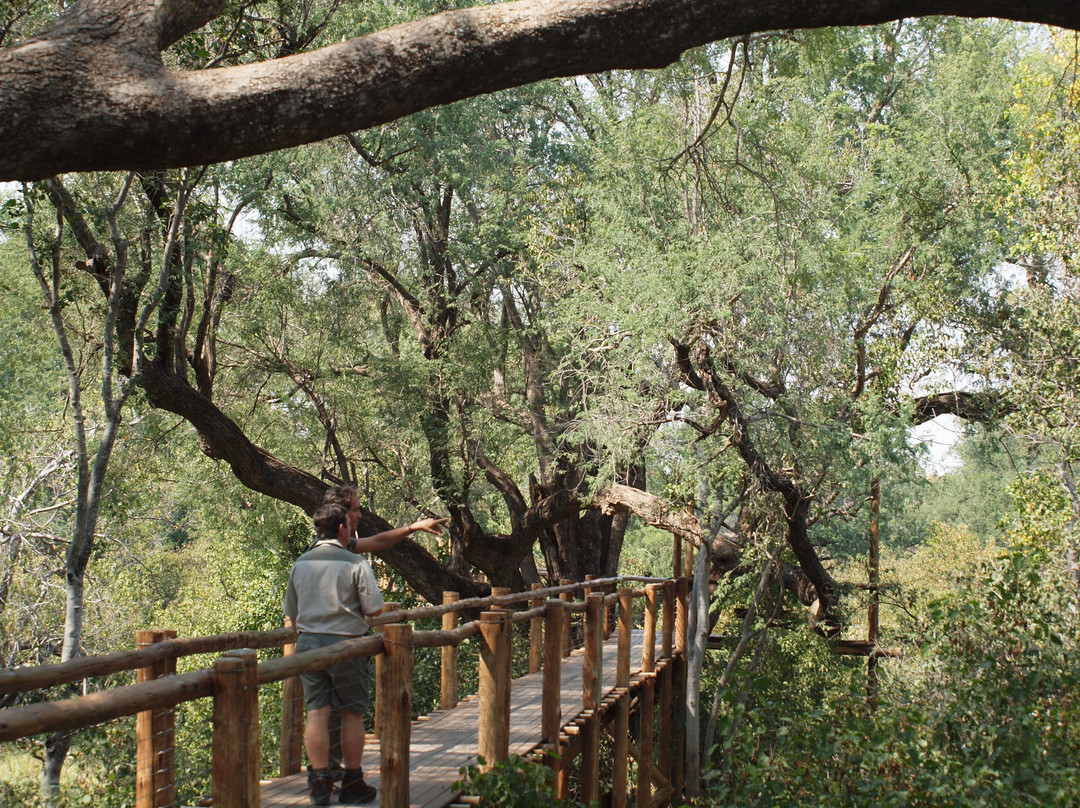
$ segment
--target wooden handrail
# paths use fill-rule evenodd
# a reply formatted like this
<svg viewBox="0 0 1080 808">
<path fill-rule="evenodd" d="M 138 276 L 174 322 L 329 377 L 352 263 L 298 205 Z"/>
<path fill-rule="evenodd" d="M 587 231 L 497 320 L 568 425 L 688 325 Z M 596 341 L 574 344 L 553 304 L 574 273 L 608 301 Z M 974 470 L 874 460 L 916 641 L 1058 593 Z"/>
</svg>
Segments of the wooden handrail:
<svg viewBox="0 0 1080 808">
<path fill-rule="evenodd" d="M 148 667 L 165 659 L 248 648 L 257 649 L 282 646 L 296 640 L 295 629 L 280 628 L 269 631 L 240 631 L 202 637 L 171 639 L 137 650 L 82 657 L 67 662 L 30 667 L 0 668 L 0 695 L 47 688 L 88 678 Z M 562 593 L 597 588 L 605 585 L 627 581 L 662 583 L 665 579 L 636 576 L 625 576 L 572 583 L 508 595 L 471 598 L 441 605 L 430 605 L 381 615 L 369 621 L 372 626 L 438 617 L 450 612 L 504 606 L 539 598 L 546 599 Z M 515 623 L 542 616 L 543 608 L 515 613 Z M 570 606 L 570 612 L 584 613 L 584 603 Z M 606 602 L 612 604 L 617 596 L 607 595 Z M 635 590 L 635 597 L 640 596 L 641 590 Z"/>
<path fill-rule="evenodd" d="M 0 710 L 0 742 L 18 739 L 30 735 L 89 726 L 151 709 L 171 707 L 183 702 L 212 695 L 213 691 L 212 673 L 208 668 L 191 673 L 178 675 L 143 683 L 129 685 L 58 702 L 41 702 Z"/>
<path fill-rule="evenodd" d="M 383 651 L 383 639 L 381 635 L 376 634 L 360 638 L 344 640 L 334 644 L 262 662 L 258 667 L 259 686 L 305 673 L 325 669 L 343 662 L 361 657 L 373 657 Z"/>
<path fill-rule="evenodd" d="M 433 647 L 456 646 L 466 639 L 476 636 L 480 633 L 479 621 L 472 621 L 450 630 L 413 631 L 413 647 Z"/>
<path fill-rule="evenodd" d="M 278 646 L 296 639 L 294 629 L 281 628 L 273 631 L 253 631 L 233 632 L 210 636 L 167 640 L 150 645 L 143 649 L 95 656 L 84 656 L 67 662 L 30 667 L 0 669 L 0 694 L 40 689 L 88 678 L 147 667 L 166 659 L 205 653 L 216 653 L 243 648 L 262 648 Z"/>
<path fill-rule="evenodd" d="M 455 601 L 451 604 L 431 605 L 414 608 L 397 612 L 392 615 L 381 615 L 368 621 L 372 626 L 401 621 L 414 621 L 422 619 L 438 617 L 450 611 L 460 611 L 503 606 L 508 606 L 538 598 L 550 598 L 564 592 L 571 592 L 589 588 L 594 589 L 603 585 L 616 584 L 622 581 L 635 581 L 645 583 L 661 583 L 667 579 L 638 576 L 623 576 L 570 583 L 541 589 L 498 596 L 477 597 Z"/>
<path fill-rule="evenodd" d="M 40 702 L 0 710 L 0 743 L 32 735 L 88 726 L 149 710 L 166 708 L 213 694 L 213 678 L 210 668 L 186 674 L 175 675 L 56 702 Z M 12 690 L 15 682 L 40 687 L 45 682 L 71 681 L 104 672 L 111 673 L 177 656 L 235 650 L 242 642 L 248 647 L 272 647 L 296 638 L 295 631 L 289 627 L 266 632 L 235 632 L 207 637 L 166 640 L 141 650 L 80 659 L 61 665 L 0 671 L 0 679 Z M 384 640 L 376 635 L 357 639 L 348 639 L 333 645 L 258 663 L 258 683 L 263 685 L 327 667 L 349 659 L 381 654 Z M 510 602 L 527 601 L 547 593 L 563 593 L 587 587 L 585 582 L 495 598 L 461 600 L 443 607 L 429 607 L 393 613 L 390 618 L 402 622 L 432 608 L 454 612 L 481 601 Z M 433 647 L 457 644 L 480 633 L 480 621 L 474 621 L 448 631 L 418 631 L 413 634 L 413 647 Z M 513 614 L 514 621 L 522 621 L 545 615 L 547 605 Z M 585 612 L 587 604 L 561 602 L 560 612 Z M 587 585 L 594 588 L 620 579 L 590 580 Z M 633 590 L 634 597 L 644 590 Z"/>
<path fill-rule="evenodd" d="M 530 621 L 535 618 L 542 617 L 546 610 L 546 605 L 541 605 L 527 610 L 513 612 L 513 623 L 518 623 Z"/>
</svg>

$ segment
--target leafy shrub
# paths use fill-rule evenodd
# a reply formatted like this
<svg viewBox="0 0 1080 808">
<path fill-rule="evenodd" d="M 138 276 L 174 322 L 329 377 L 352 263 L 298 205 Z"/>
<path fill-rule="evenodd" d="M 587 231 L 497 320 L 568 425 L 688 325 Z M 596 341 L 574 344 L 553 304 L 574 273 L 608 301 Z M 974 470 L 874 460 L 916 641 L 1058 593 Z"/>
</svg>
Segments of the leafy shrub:
<svg viewBox="0 0 1080 808">
<path fill-rule="evenodd" d="M 918 658 L 882 662 L 883 686 L 878 710 L 867 707 L 861 677 L 853 677 L 843 686 L 836 679 L 817 708 L 801 713 L 772 700 L 766 709 L 750 705 L 731 744 L 731 766 L 712 775 L 705 805 L 895 806 L 899 807 L 984 806 L 991 808 L 1019 805 L 1068 806 L 1080 803 L 1080 705 L 1077 654 L 1080 648 L 1075 589 L 1065 571 L 1020 552 L 1013 552 L 986 566 L 957 591 L 929 605 L 922 621 L 924 636 Z"/>
<path fill-rule="evenodd" d="M 463 779 L 454 784 L 455 788 L 481 799 L 481 805 L 490 808 L 571 808 L 580 804 L 562 801 L 556 797 L 549 782 L 550 769 L 537 762 L 512 754 L 506 761 L 498 762 L 489 771 L 480 771 L 486 762 L 482 757 L 478 758 L 478 765 L 465 767 L 460 770 Z"/>
</svg>

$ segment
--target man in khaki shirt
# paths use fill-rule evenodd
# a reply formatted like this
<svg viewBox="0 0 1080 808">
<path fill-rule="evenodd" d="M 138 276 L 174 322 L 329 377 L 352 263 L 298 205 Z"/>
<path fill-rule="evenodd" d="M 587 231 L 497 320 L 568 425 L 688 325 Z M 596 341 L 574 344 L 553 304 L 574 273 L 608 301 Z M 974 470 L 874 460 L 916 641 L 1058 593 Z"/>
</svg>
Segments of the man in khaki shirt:
<svg viewBox="0 0 1080 808">
<path fill-rule="evenodd" d="M 313 546 L 299 558 L 291 571 L 284 604 L 286 622 L 298 628 L 297 653 L 361 636 L 368 632 L 367 619 L 382 613 L 383 599 L 366 558 L 357 554 L 389 548 L 417 530 L 439 535 L 445 519 L 429 519 L 360 539 L 351 536 L 361 514 L 355 488 L 345 487 L 327 495 L 349 493 L 349 510 L 338 504 L 325 504 L 313 515 L 318 538 Z M 361 765 L 364 740 L 363 714 L 368 706 L 369 677 L 367 657 L 301 676 L 307 710 L 305 741 L 309 762 L 309 794 L 313 805 L 329 805 L 333 787 L 329 763 L 329 721 L 333 708 L 340 710 L 342 755 L 345 768 L 338 800 L 344 804 L 360 804 L 374 799 L 377 790 L 364 782 Z"/>
</svg>

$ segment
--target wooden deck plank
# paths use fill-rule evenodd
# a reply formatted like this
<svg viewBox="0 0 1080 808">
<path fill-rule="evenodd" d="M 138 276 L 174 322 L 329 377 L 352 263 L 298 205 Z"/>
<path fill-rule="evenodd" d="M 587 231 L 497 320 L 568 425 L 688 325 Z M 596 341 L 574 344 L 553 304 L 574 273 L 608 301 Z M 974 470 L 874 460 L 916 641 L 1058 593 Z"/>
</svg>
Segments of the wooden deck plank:
<svg viewBox="0 0 1080 808">
<path fill-rule="evenodd" d="M 460 779 L 460 768 L 476 763 L 479 703 L 475 694 L 463 700 L 453 710 L 440 710 L 413 724 L 410 745 L 410 808 L 443 808 L 459 796 L 452 783 Z M 540 744 L 541 732 L 543 674 L 539 672 L 517 678 L 511 683 L 510 750 L 512 754 L 527 755 Z M 307 775 L 302 773 L 287 777 L 264 781 L 261 788 L 261 808 L 290 808 L 307 805 Z M 579 649 L 563 660 L 561 693 L 563 726 L 572 721 L 583 711 L 582 684 L 583 652 Z M 617 643 L 614 635 L 604 643 L 602 662 L 602 690 L 605 697 L 614 687 Z M 366 781 L 379 788 L 379 754 L 378 739 L 368 734 L 362 762 Z M 632 635 L 631 658 L 633 675 L 639 673 L 644 632 L 635 630 Z"/>
</svg>

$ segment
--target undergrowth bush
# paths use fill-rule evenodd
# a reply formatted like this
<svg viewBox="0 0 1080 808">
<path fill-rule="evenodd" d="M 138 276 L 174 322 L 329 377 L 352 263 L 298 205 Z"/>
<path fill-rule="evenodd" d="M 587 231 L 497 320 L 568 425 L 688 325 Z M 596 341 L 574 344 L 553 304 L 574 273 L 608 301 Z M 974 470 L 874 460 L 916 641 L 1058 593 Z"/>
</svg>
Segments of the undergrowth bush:
<svg viewBox="0 0 1080 808">
<path fill-rule="evenodd" d="M 956 592 L 931 603 L 919 619 L 923 642 L 907 659 L 879 664 L 883 677 L 878 709 L 867 707 L 864 677 L 838 678 L 819 705 L 808 711 L 778 709 L 778 701 L 749 704 L 721 756 L 728 764 L 710 773 L 703 805 L 893 806 L 907 808 L 1065 806 L 1080 805 L 1080 718 L 1077 591 L 1065 570 L 1016 550 L 988 565 Z"/>
</svg>

